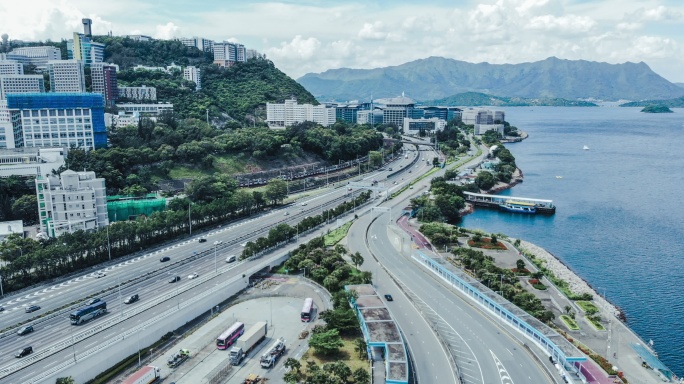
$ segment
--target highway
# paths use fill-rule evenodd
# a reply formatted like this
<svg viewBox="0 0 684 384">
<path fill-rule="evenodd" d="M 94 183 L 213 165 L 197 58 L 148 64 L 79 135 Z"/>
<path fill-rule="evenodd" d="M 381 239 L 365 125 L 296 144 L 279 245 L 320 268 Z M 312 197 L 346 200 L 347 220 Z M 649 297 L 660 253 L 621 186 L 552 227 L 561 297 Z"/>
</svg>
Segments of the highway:
<svg viewBox="0 0 684 384">
<path fill-rule="evenodd" d="M 246 262 L 226 264 L 225 259 L 228 254 L 240 255 L 242 244 L 267 234 L 271 227 L 281 223 L 287 223 L 293 226 L 303 218 L 336 206 L 350 195 L 346 185 L 338 185 L 336 189 L 331 189 L 315 197 L 301 199 L 297 204 L 272 211 L 204 233 L 193 233 L 193 237 L 180 240 L 154 251 L 122 258 L 87 272 L 74 276 L 54 285 L 39 286 L 4 299 L 1 303 L 7 310 L 0 314 L 0 328 L 5 328 L 30 319 L 36 331 L 24 336 L 17 336 L 14 329 L 5 332 L 0 340 L 4 351 L 11 351 L 0 356 L 0 379 L 4 382 L 24 382 L 40 372 L 70 360 L 97 344 L 116 337 L 122 332 L 153 317 L 174 306 L 181 307 L 183 302 L 229 279 L 235 279 L 235 284 L 245 283 L 242 274 L 255 272 L 254 266 L 269 266 L 269 257 Z M 68 320 L 68 314 L 85 303 L 86 298 L 97 296 L 108 302 L 108 314 L 78 326 L 72 326 Z M 70 339 L 80 340 L 79 334 L 94 334 L 47 357 L 34 362 L 10 376 L 1 373 L 14 364 L 36 360 L 41 351 Z M 408 159 L 401 156 L 383 170 L 364 176 L 365 181 L 375 180 L 382 181 L 391 173 L 387 169 L 393 166 L 394 172 L 414 161 L 412 154 Z M 387 181 L 388 186 L 397 181 L 396 189 L 409 180 L 407 176 L 417 176 L 430 169 L 425 162 L 418 162 L 411 174 L 405 172 Z M 135 310 L 168 293 L 172 293 L 172 298 L 139 313 Z M 29 345 L 33 346 L 35 354 L 18 360 L 13 357 L 14 351 Z M 95 331 L 99 324 L 117 316 L 125 320 L 108 329 Z M 139 302 L 127 305 L 121 302 L 131 294 L 139 294 Z M 22 309 L 31 304 L 41 305 L 41 310 L 27 314 Z M 56 314 L 37 319 L 40 314 L 66 306 Z M 174 276 L 180 276 L 182 281 L 172 284 L 167 281 Z M 172 260 L 163 264 L 158 260 L 166 255 Z M 189 280 L 187 276 L 193 273 L 200 275 L 196 280 Z M 105 277 L 95 278 L 97 271 L 106 273 Z M 206 242 L 200 243 L 198 238 L 207 238 Z M 214 241 L 222 241 L 216 247 Z"/>
</svg>

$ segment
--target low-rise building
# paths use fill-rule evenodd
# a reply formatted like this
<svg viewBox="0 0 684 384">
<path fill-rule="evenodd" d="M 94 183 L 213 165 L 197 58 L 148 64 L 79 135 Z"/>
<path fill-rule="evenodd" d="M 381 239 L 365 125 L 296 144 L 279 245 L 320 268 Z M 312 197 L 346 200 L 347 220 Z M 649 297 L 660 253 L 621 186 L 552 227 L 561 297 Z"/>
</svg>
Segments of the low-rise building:
<svg viewBox="0 0 684 384">
<path fill-rule="evenodd" d="M 128 113 L 121 111 L 117 114 L 113 114 L 105 113 L 105 124 L 108 130 L 110 130 L 115 127 L 122 127 L 132 125 L 137 126 L 140 119 L 140 112 L 134 112 Z M 156 121 L 156 117 L 147 117 L 152 120 Z"/>
<path fill-rule="evenodd" d="M 0 178 L 6 178 L 11 176 L 30 177 L 46 176 L 57 170 L 65 164 L 66 148 L 19 148 L 15 149 L 0 149 Z"/>
<path fill-rule="evenodd" d="M 138 34 L 136 35 L 126 35 L 125 37 L 129 38 L 135 41 L 140 41 L 145 42 L 155 40 L 151 36 Z"/>
<path fill-rule="evenodd" d="M 314 122 L 326 127 L 334 124 L 336 120 L 335 107 L 327 107 L 323 105 L 314 106 L 310 104 L 298 104 L 295 98 L 287 100 L 283 104 L 275 103 L 267 103 L 267 123 L 270 128 L 283 128 L 288 127 L 296 123 L 300 123 L 306 121 Z"/>
<path fill-rule="evenodd" d="M 19 56 L 23 58 L 18 60 L 23 64 L 35 66 L 37 70 L 43 71 L 47 68 L 47 61 L 58 60 L 62 59 L 62 53 L 59 48 L 51 46 L 32 46 L 30 47 L 21 47 L 13 49 L 8 55 L 8 59 L 13 56 L 15 57 Z"/>
<path fill-rule="evenodd" d="M 173 112 L 173 104 L 169 103 L 150 103 L 146 104 L 128 103 L 120 103 L 116 105 L 119 110 L 123 111 L 128 114 L 136 112 L 140 114 L 141 116 L 145 115 L 150 116 L 157 116 L 164 112 Z"/>
<path fill-rule="evenodd" d="M 119 98 L 123 99 L 139 101 L 156 101 L 157 97 L 156 87 L 148 87 L 143 85 L 139 87 L 118 87 L 119 94 Z"/>
<path fill-rule="evenodd" d="M 0 75 L 24 75 L 23 64 L 15 60 L 0 60 Z"/>
<path fill-rule="evenodd" d="M 214 41 L 200 37 L 195 36 L 191 38 L 178 38 L 179 41 L 186 46 L 191 47 L 195 47 L 201 51 L 208 52 L 213 52 Z"/>
<path fill-rule="evenodd" d="M 201 88 L 201 81 L 200 77 L 201 73 L 199 68 L 193 66 L 189 66 L 184 68 L 183 74 L 183 78 L 186 80 L 194 82 L 196 85 L 196 90 L 200 90 Z"/>
<path fill-rule="evenodd" d="M 416 119 L 408 118 L 404 118 L 403 123 L 403 129 L 404 133 L 409 134 L 416 134 L 422 131 L 429 131 L 433 132 L 438 131 L 442 131 L 446 126 L 446 121 L 435 117 L 427 119 L 423 118 Z"/>
<path fill-rule="evenodd" d="M 39 217 L 41 231 L 49 237 L 57 237 L 65 233 L 71 233 L 78 230 L 91 231 L 105 227 L 109 224 L 107 208 L 107 200 L 105 182 L 104 178 L 97 178 L 94 171 L 76 172 L 67 169 L 58 176 L 51 175 L 47 177 L 41 176 L 35 179 L 38 203 Z"/>
</svg>

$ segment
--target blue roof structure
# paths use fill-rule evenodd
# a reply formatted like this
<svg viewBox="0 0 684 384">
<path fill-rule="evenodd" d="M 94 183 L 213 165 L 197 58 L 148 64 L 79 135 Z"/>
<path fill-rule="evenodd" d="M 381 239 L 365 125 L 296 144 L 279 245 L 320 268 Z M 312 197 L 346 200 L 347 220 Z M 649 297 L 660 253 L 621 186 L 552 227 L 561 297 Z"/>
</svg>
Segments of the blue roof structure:
<svg viewBox="0 0 684 384">
<path fill-rule="evenodd" d="M 669 379 L 673 379 L 673 373 L 654 355 L 644 346 L 640 344 L 634 343 L 629 344 L 633 350 L 640 356 L 643 361 L 655 370 L 657 370 Z"/>
</svg>

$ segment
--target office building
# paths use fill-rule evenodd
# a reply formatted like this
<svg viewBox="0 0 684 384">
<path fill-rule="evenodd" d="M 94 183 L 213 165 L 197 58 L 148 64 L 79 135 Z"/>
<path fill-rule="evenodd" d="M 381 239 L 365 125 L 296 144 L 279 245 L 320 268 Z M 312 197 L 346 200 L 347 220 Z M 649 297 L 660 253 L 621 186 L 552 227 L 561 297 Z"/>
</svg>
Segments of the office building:
<svg viewBox="0 0 684 384">
<path fill-rule="evenodd" d="M 124 103 L 115 104 L 119 110 L 124 112 L 128 114 L 136 112 L 144 116 L 157 116 L 164 112 L 173 112 L 173 104 L 169 103 L 150 103 L 146 104 Z"/>
<path fill-rule="evenodd" d="M 122 99 L 138 101 L 156 101 L 157 98 L 156 89 L 155 87 L 148 87 L 144 86 L 138 87 L 118 87 L 119 93 L 119 98 Z"/>
<path fill-rule="evenodd" d="M 6 178 L 11 176 L 30 177 L 46 176 L 57 170 L 65 164 L 66 148 L 28 148 L 6 149 L 0 149 L 0 178 Z"/>
<path fill-rule="evenodd" d="M 0 75 L 24 75 L 23 65 L 19 62 L 15 60 L 0 60 Z"/>
<path fill-rule="evenodd" d="M 83 63 L 79 60 L 57 60 L 47 62 L 47 70 L 50 80 L 50 92 L 65 93 L 81 93 L 86 91 L 84 68 Z"/>
<path fill-rule="evenodd" d="M 178 38 L 179 41 L 186 46 L 191 47 L 195 47 L 201 51 L 208 52 L 213 52 L 214 41 L 200 37 L 195 36 L 191 38 Z"/>
<path fill-rule="evenodd" d="M 267 123 L 270 128 L 283 128 L 288 127 L 296 123 L 300 123 L 306 121 L 314 122 L 326 127 L 336 123 L 335 107 L 327 107 L 323 105 L 314 106 L 310 104 L 300 104 L 294 99 L 285 100 L 284 104 L 267 103 Z"/>
<path fill-rule="evenodd" d="M 354 101 L 346 103 L 326 103 L 326 107 L 334 107 L 336 110 L 336 119 L 352 123 L 358 123 L 358 115 L 359 111 L 367 111 L 371 109 L 371 103 Z"/>
<path fill-rule="evenodd" d="M 94 42 L 91 37 L 75 32 L 74 31 L 73 38 L 67 41 L 67 53 L 68 59 L 81 60 L 86 68 L 87 67 L 94 63 L 103 62 L 104 56 L 105 44 Z"/>
<path fill-rule="evenodd" d="M 482 108 L 469 108 L 462 111 L 462 122 L 465 124 L 474 126 L 474 135 L 481 135 L 489 131 L 496 131 L 503 135 L 504 129 L 503 121 L 505 121 L 505 111 L 494 111 Z"/>
<path fill-rule="evenodd" d="M 403 127 L 403 119 L 407 117 L 412 118 L 422 117 L 422 113 L 419 115 L 414 114 L 415 105 L 415 101 L 402 93 L 402 96 L 392 98 L 388 98 L 373 100 L 374 107 L 379 108 L 382 112 L 383 116 L 382 123 L 387 124 L 392 123 L 399 127 Z"/>
<path fill-rule="evenodd" d="M 119 95 L 117 80 L 118 65 L 105 63 L 93 63 L 91 66 L 91 75 L 92 93 L 98 93 L 104 96 L 105 104 L 108 106 L 113 106 Z"/>
<path fill-rule="evenodd" d="M 40 176 L 35 180 L 41 231 L 49 237 L 54 238 L 66 233 L 72 233 L 79 230 L 92 231 L 105 227 L 109 224 L 107 208 L 107 200 L 105 182 L 104 178 L 97 178 L 94 171 L 77 172 L 66 170 L 58 176 L 51 175 L 46 177 Z"/>
<path fill-rule="evenodd" d="M 7 56 L 8 59 L 12 57 L 16 60 L 21 62 L 22 64 L 35 66 L 37 70 L 42 71 L 46 70 L 47 62 L 49 61 L 62 59 L 62 53 L 59 48 L 51 46 L 36 46 L 34 47 L 21 47 L 13 49 Z M 20 55 L 21 59 L 17 59 Z"/>
<path fill-rule="evenodd" d="M 231 66 L 238 62 L 242 62 L 246 61 L 247 55 L 246 48 L 241 44 L 226 42 L 220 42 L 218 43 L 214 43 L 214 64 L 216 64 L 225 67 Z"/>
<path fill-rule="evenodd" d="M 196 67 L 192 66 L 189 66 L 184 68 L 183 75 L 184 79 L 190 81 L 194 82 L 196 85 L 196 90 L 200 90 L 201 88 L 200 69 Z"/>
<path fill-rule="evenodd" d="M 91 93 L 33 93 L 31 94 L 7 94 L 7 103 L 14 132 L 15 147 L 75 147 L 87 149 L 95 149 L 107 147 L 107 134 L 104 122 L 104 100 L 102 95 Z"/>
<path fill-rule="evenodd" d="M 414 119 L 416 118 L 404 118 L 402 127 L 405 134 L 417 134 L 421 132 L 427 132 L 442 131 L 446 126 L 446 121 L 438 118 L 433 117 L 428 119 L 424 118 Z"/>
<path fill-rule="evenodd" d="M 436 118 L 448 121 L 455 120 L 453 119 L 460 120 L 461 116 L 462 109 L 454 107 L 432 106 L 420 106 L 415 109 L 422 111 L 422 117 L 427 119 L 432 118 Z"/>
<path fill-rule="evenodd" d="M 45 92 L 44 79 L 42 75 L 0 75 L 0 100 L 6 99 L 7 94 L 11 94 L 36 93 Z"/>
</svg>

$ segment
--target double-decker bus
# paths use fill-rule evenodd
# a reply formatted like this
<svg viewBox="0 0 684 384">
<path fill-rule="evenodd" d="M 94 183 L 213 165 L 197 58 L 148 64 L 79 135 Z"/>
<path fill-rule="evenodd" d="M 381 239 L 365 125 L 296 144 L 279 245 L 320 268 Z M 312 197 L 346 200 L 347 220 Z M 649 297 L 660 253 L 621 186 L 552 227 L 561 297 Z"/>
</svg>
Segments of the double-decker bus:
<svg viewBox="0 0 684 384">
<path fill-rule="evenodd" d="M 304 322 L 309 322 L 312 320 L 313 310 L 313 299 L 311 298 L 306 298 L 301 312 L 301 321 Z"/>
<path fill-rule="evenodd" d="M 95 317 L 105 314 L 107 311 L 106 302 L 101 301 L 91 305 L 81 308 L 73 312 L 69 316 L 71 324 L 76 325 L 80 324 L 89 320 Z"/>
<path fill-rule="evenodd" d="M 239 336 L 241 336 L 244 332 L 244 324 L 240 322 L 236 322 L 229 328 L 218 337 L 216 341 L 217 349 L 224 350 L 231 346 Z"/>
</svg>

